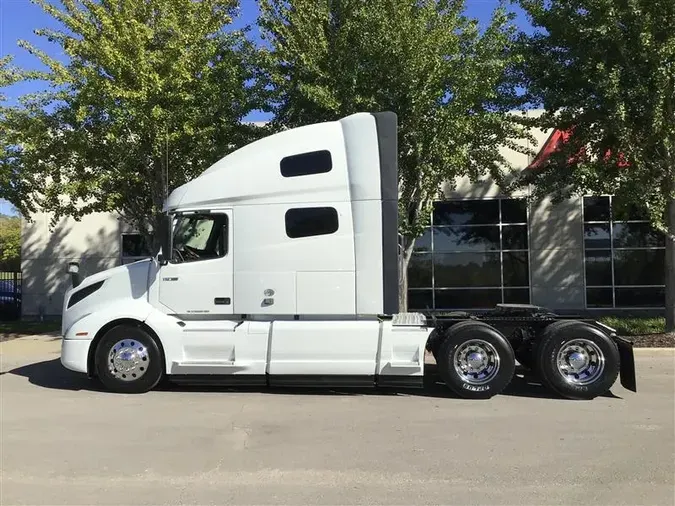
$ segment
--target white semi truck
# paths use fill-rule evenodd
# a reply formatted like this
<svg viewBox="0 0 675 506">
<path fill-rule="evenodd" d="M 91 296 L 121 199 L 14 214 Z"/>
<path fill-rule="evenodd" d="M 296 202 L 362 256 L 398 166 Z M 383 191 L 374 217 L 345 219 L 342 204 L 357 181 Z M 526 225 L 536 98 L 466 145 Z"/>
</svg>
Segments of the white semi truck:
<svg viewBox="0 0 675 506">
<path fill-rule="evenodd" d="M 441 378 L 454 393 L 467 398 L 489 398 L 503 391 L 513 378 L 517 360 L 534 371 L 548 388 L 566 398 L 589 399 L 607 392 L 621 373 L 621 384 L 636 392 L 632 344 L 616 336 L 612 329 L 590 320 L 564 318 L 536 306 L 502 305 L 484 314 L 451 313 L 439 318 L 418 313 L 398 314 L 398 213 L 397 116 L 391 112 L 355 114 L 342 119 L 283 131 L 250 144 L 222 158 L 195 179 L 174 190 L 166 200 L 161 249 L 155 257 L 81 278 L 77 264 L 70 265 L 73 285 L 64 296 L 61 361 L 66 368 L 98 378 L 109 391 L 139 393 L 153 389 L 164 377 L 176 381 L 214 381 L 239 385 L 423 387 L 426 350 L 434 355 Z"/>
</svg>

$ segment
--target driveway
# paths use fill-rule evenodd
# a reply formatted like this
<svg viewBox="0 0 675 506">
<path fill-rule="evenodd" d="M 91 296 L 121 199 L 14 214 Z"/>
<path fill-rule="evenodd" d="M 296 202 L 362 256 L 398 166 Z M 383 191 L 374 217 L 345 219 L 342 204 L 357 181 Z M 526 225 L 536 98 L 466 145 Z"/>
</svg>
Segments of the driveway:
<svg viewBox="0 0 675 506">
<path fill-rule="evenodd" d="M 389 394 L 354 391 L 277 391 L 166 387 L 143 395 L 115 395 L 96 390 L 96 384 L 63 369 L 58 360 L 59 339 L 19 339 L 1 344 L 0 366 L 2 451 L 0 504 L 375 504 L 627 504 L 672 505 L 675 500 L 675 356 L 672 351 L 644 350 L 637 352 L 638 394 L 630 393 L 617 384 L 610 396 L 583 403 L 552 398 L 542 387 L 519 378 L 505 394 L 485 402 L 454 399 L 442 386 L 431 383 L 425 391 Z"/>
</svg>

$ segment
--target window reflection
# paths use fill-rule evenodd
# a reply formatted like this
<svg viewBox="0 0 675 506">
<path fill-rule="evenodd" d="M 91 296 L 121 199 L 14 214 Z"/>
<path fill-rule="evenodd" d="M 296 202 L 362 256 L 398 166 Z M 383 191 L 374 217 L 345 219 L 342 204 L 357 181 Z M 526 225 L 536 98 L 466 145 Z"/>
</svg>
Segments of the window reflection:
<svg viewBox="0 0 675 506">
<path fill-rule="evenodd" d="M 640 287 L 622 288 L 618 287 L 615 289 L 616 305 L 619 307 L 663 307 L 665 298 L 665 288 L 661 287 Z"/>
<path fill-rule="evenodd" d="M 665 247 L 665 236 L 656 230 L 648 223 L 619 223 L 613 225 L 613 239 L 615 248 L 638 248 L 661 247 Z"/>
<path fill-rule="evenodd" d="M 442 310 L 458 309 L 489 308 L 503 302 L 525 304 L 530 302 L 527 209 L 526 201 L 521 199 L 492 199 L 484 200 L 449 201 L 437 202 L 434 207 L 431 225 L 416 242 L 415 251 L 409 269 L 409 281 L 408 306 L 410 310 L 426 310 L 430 308 Z"/>
<path fill-rule="evenodd" d="M 529 276 L 528 253 L 525 251 L 521 252 L 503 252 L 503 268 L 504 286 L 525 286 L 529 285 Z"/>
<path fill-rule="evenodd" d="M 505 199 L 501 201 L 501 213 L 502 223 L 527 223 L 527 205 L 525 199 Z"/>
<path fill-rule="evenodd" d="M 585 247 L 590 249 L 595 248 L 610 248 L 610 229 L 609 224 L 584 224 L 584 243 Z"/>
<path fill-rule="evenodd" d="M 435 287 L 477 287 L 500 286 L 500 262 L 499 253 L 439 253 L 434 255 L 434 269 Z"/>
<path fill-rule="evenodd" d="M 431 254 L 425 253 L 421 254 L 413 254 L 410 261 L 408 269 L 408 287 L 415 288 L 430 287 L 432 283 L 432 267 Z"/>
<path fill-rule="evenodd" d="M 664 276 L 665 236 L 654 229 L 647 220 L 647 212 L 635 206 L 623 206 L 613 197 L 584 197 L 584 235 L 586 290 L 586 299 L 587 307 L 614 307 L 618 308 L 641 307 L 663 307 L 665 303 Z"/>
<path fill-rule="evenodd" d="M 467 251 L 492 251 L 500 249 L 499 232 L 499 226 L 483 226 L 477 227 L 464 226 L 460 227 L 434 227 L 433 231 L 434 249 L 435 252 Z"/>
<path fill-rule="evenodd" d="M 408 291 L 408 306 L 409 310 L 414 311 L 427 311 L 434 308 L 433 301 L 432 290 L 430 289 L 422 290 L 412 289 Z"/>
<path fill-rule="evenodd" d="M 583 201 L 584 209 L 584 222 L 603 221 L 610 221 L 610 206 L 609 197 L 605 196 L 601 196 L 599 197 L 585 197 Z"/>
<path fill-rule="evenodd" d="M 422 236 L 418 237 L 415 242 L 414 247 L 414 251 L 419 252 L 431 252 L 431 232 L 428 228 Z"/>
<path fill-rule="evenodd" d="M 527 250 L 528 248 L 527 226 L 521 225 L 513 225 L 511 226 L 504 226 L 502 229 L 502 244 L 504 250 Z"/>
<path fill-rule="evenodd" d="M 612 275 L 611 254 L 611 250 L 594 250 L 586 252 L 586 263 L 585 267 L 586 273 L 586 282 L 587 286 L 600 285 L 612 285 Z"/>
<path fill-rule="evenodd" d="M 463 289 L 457 290 L 435 290 L 436 309 L 452 309 L 456 308 L 477 309 L 485 309 L 494 307 L 497 304 L 501 303 L 501 289 L 481 289 L 479 290 Z"/>
<path fill-rule="evenodd" d="M 437 202 L 434 207 L 433 218 L 433 223 L 438 226 L 445 225 L 478 225 L 495 224 L 499 223 L 499 200 L 468 200 L 466 201 L 451 201 Z"/>
<path fill-rule="evenodd" d="M 614 252 L 614 277 L 616 285 L 657 285 L 663 283 L 664 279 L 665 265 L 665 251 L 662 249 L 654 250 L 620 250 Z"/>
</svg>

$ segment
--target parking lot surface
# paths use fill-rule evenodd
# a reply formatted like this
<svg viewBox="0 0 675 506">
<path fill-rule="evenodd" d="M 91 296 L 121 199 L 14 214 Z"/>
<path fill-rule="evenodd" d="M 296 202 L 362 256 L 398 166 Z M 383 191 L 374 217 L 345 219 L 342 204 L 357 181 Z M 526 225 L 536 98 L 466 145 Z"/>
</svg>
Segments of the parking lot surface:
<svg viewBox="0 0 675 506">
<path fill-rule="evenodd" d="M 637 351 L 638 394 L 626 391 L 617 383 L 610 396 L 584 402 L 560 400 L 539 386 L 518 378 L 506 393 L 487 401 L 466 401 L 453 397 L 443 386 L 431 384 L 425 391 L 391 394 L 363 391 L 264 390 L 168 387 L 142 395 L 116 395 L 97 390 L 97 384 L 61 368 L 57 340 L 40 339 L 3 342 L 0 357 L 1 472 L 0 504 L 110 504 L 512 504 L 529 505 L 618 504 L 673 505 L 675 501 L 675 356 L 672 351 Z"/>
</svg>

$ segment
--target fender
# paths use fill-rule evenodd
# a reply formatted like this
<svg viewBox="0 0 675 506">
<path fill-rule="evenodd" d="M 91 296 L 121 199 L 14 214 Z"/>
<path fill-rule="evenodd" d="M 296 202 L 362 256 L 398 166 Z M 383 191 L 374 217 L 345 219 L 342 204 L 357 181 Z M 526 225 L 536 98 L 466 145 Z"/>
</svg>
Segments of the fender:
<svg viewBox="0 0 675 506">
<path fill-rule="evenodd" d="M 182 353 L 181 340 L 174 338 L 176 334 L 180 334 L 181 330 L 176 319 L 158 310 L 144 300 L 130 300 L 118 299 L 110 304 L 82 317 L 72 324 L 64 336 L 63 340 L 88 340 L 91 344 L 105 326 L 115 321 L 128 320 L 133 320 L 143 323 L 153 332 L 165 354 L 165 371 L 170 371 L 170 361 L 167 357 L 177 357 Z"/>
<path fill-rule="evenodd" d="M 124 319 L 131 319 L 143 322 L 147 319 L 151 312 L 155 310 L 146 300 L 131 300 L 119 299 L 111 302 L 103 307 L 97 307 L 95 311 L 84 315 L 74 322 L 66 331 L 63 336 L 64 340 L 76 339 L 81 340 L 93 340 L 98 333 L 104 326 L 112 321 Z"/>
</svg>

